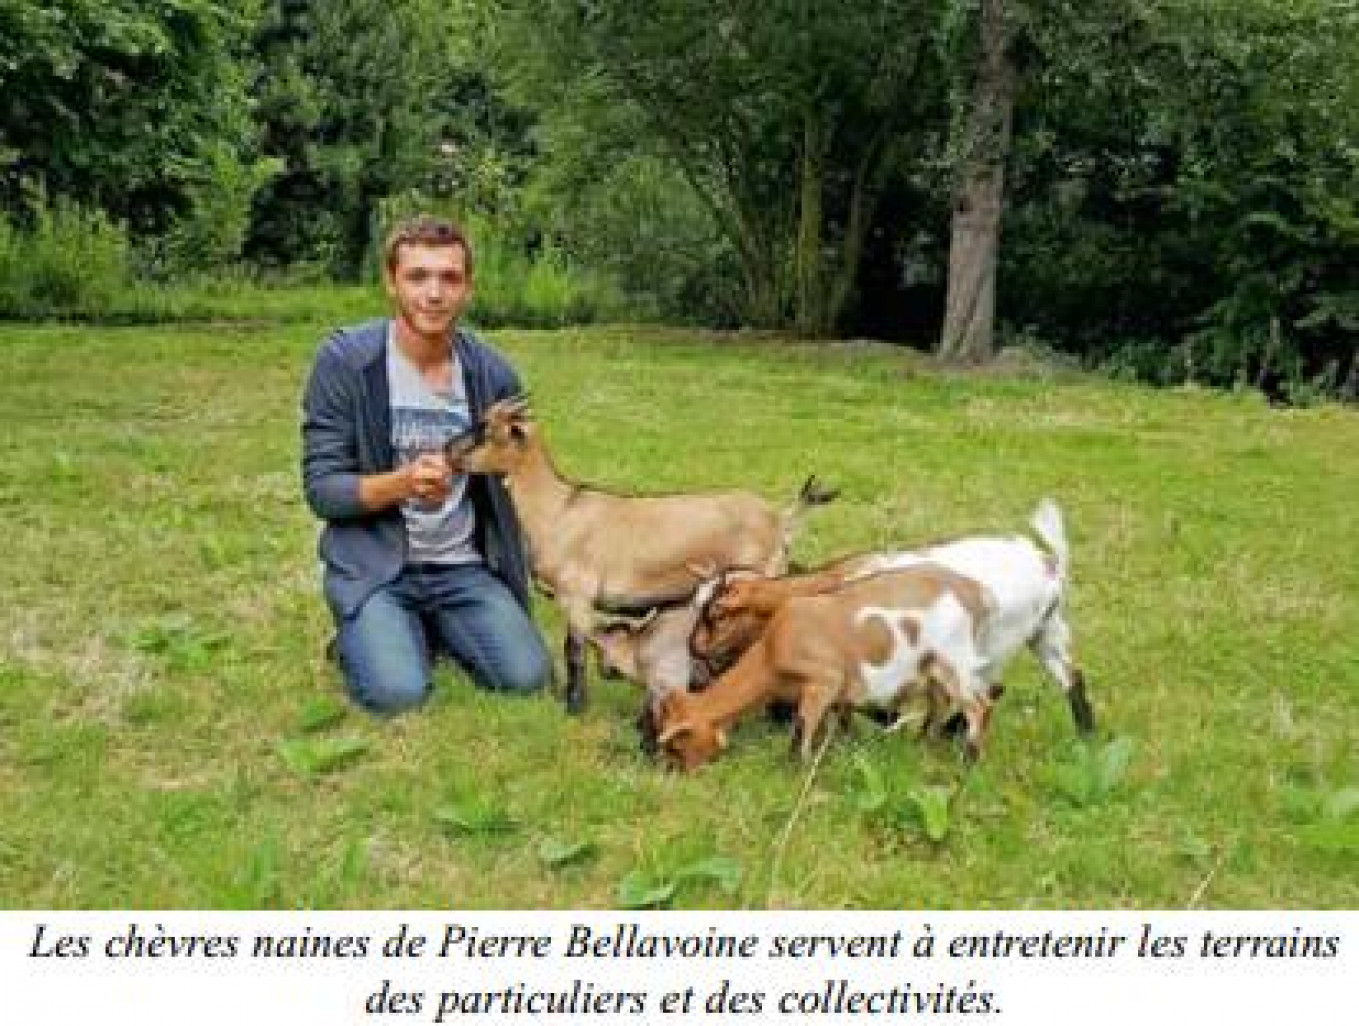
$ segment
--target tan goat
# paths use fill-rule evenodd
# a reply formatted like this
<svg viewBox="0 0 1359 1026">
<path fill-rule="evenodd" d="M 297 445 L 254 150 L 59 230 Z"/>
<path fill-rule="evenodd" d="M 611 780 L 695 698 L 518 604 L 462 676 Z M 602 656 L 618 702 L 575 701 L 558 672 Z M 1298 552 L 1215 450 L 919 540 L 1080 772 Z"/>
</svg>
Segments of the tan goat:
<svg viewBox="0 0 1359 1026">
<path fill-rule="evenodd" d="M 790 598 L 777 607 L 760 637 L 707 691 L 673 692 L 660 703 L 660 744 L 670 762 L 688 771 L 714 758 L 726 744 L 726 728 L 748 710 L 781 700 L 796 703 L 795 743 L 804 759 L 810 755 L 827 712 L 834 708 L 844 715 L 856 707 L 897 708 L 923 686 L 934 703 L 941 693 L 968 720 L 969 756 L 978 756 L 990 707 L 990 692 L 977 673 L 976 630 L 986 614 L 982 589 L 972 580 L 930 563 L 859 579 L 830 593 Z"/>
<path fill-rule="evenodd" d="M 781 574 L 787 564 L 789 546 L 806 509 L 833 500 L 835 493 L 808 479 L 797 499 L 781 511 L 756 494 L 736 491 L 658 496 L 624 496 L 569 480 L 559 473 L 523 399 L 503 401 L 492 406 L 473 430 L 449 442 L 444 453 L 455 472 L 502 474 L 527 539 L 534 575 L 562 608 L 568 624 L 566 646 L 568 711 L 579 712 L 585 705 L 585 643 L 600 611 L 639 610 L 684 600 L 697 588 L 691 565 L 752 568 L 763 574 Z"/>
</svg>

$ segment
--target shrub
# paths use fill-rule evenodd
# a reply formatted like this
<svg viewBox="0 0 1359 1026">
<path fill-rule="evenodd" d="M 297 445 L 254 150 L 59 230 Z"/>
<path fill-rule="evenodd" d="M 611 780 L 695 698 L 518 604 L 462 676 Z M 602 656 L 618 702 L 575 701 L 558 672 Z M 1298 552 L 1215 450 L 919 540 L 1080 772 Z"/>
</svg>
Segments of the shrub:
<svg viewBox="0 0 1359 1026">
<path fill-rule="evenodd" d="M 485 326 L 553 327 L 617 318 L 624 314 L 624 303 L 614 283 L 606 277 L 581 267 L 556 241 L 512 223 L 510 219 L 478 214 L 463 214 L 451 200 L 436 200 L 415 191 L 388 199 L 380 204 L 374 238 L 380 240 L 402 219 L 422 212 L 445 217 L 461 225 L 475 252 L 476 287 L 469 318 Z M 375 249 L 366 262 L 374 279 L 380 271 L 380 252 Z"/>
<path fill-rule="evenodd" d="M 22 229 L 0 214 L 0 316 L 19 319 L 86 319 L 100 315 L 133 289 L 131 248 L 125 227 L 109 219 L 104 213 L 61 199 L 49 203 L 42 197 L 32 207 L 32 226 Z"/>
</svg>

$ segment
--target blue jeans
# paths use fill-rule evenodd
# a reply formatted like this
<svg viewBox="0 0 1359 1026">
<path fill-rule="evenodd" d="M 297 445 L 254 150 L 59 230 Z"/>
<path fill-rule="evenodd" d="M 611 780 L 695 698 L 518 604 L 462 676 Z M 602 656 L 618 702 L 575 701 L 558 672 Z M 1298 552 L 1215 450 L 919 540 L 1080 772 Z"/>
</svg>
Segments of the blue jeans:
<svg viewBox="0 0 1359 1026">
<path fill-rule="evenodd" d="M 536 627 L 505 584 L 480 564 L 445 566 L 425 564 L 407 566 L 396 580 L 375 592 L 352 618 L 342 618 L 338 625 L 339 661 L 353 700 L 375 712 L 396 713 L 418 705 L 428 697 L 432 686 L 431 654 L 440 649 L 450 654 L 481 688 L 526 694 L 541 689 L 551 677 L 551 658 Z"/>
</svg>

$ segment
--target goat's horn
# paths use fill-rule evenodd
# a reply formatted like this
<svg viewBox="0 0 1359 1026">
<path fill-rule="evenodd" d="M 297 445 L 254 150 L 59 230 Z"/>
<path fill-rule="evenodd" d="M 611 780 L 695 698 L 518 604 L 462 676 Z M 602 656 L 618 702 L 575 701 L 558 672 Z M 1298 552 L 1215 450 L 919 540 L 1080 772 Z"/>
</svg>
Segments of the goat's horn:
<svg viewBox="0 0 1359 1026">
<path fill-rule="evenodd" d="M 717 575 L 719 571 L 717 564 L 712 560 L 692 561 L 685 562 L 685 569 L 696 578 L 701 581 L 705 581 Z"/>
<path fill-rule="evenodd" d="M 598 629 L 605 631 L 618 630 L 625 630 L 631 633 L 637 633 L 646 629 L 656 618 L 660 612 L 659 608 L 652 606 L 645 613 L 637 617 L 622 615 L 609 616 L 598 620 Z"/>
</svg>

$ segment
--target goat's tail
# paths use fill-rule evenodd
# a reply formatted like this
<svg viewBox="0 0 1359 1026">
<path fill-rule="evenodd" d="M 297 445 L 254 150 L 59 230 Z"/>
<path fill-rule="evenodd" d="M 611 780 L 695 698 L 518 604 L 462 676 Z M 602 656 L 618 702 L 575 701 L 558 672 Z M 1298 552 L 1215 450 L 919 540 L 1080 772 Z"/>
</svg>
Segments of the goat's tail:
<svg viewBox="0 0 1359 1026">
<path fill-rule="evenodd" d="M 1046 497 L 1040 501 L 1031 518 L 1030 523 L 1044 547 L 1051 553 L 1055 561 L 1056 576 L 1064 581 L 1067 577 L 1070 561 L 1069 550 L 1061 510 L 1053 499 Z"/>
<path fill-rule="evenodd" d="M 804 483 L 796 499 L 783 510 L 784 538 L 784 550 L 788 550 L 806 514 L 811 508 L 830 503 L 838 497 L 838 490 L 822 484 L 813 473 Z"/>
</svg>

